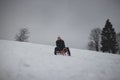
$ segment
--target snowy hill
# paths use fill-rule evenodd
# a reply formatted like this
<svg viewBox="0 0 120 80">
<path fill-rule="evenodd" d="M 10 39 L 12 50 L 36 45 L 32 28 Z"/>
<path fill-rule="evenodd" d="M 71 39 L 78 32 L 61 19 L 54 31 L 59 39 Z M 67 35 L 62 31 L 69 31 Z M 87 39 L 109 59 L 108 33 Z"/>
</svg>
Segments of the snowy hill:
<svg viewBox="0 0 120 80">
<path fill-rule="evenodd" d="M 120 55 L 107 54 L 91 51 L 75 49 L 70 49 L 71 51 L 72 57 L 59 55 L 56 56 L 53 54 L 54 50 L 54 46 L 41 45 L 37 44 L 28 43 L 22 42 L 8 41 L 4 40 L 0 40 L 0 80 L 120 80 Z"/>
</svg>

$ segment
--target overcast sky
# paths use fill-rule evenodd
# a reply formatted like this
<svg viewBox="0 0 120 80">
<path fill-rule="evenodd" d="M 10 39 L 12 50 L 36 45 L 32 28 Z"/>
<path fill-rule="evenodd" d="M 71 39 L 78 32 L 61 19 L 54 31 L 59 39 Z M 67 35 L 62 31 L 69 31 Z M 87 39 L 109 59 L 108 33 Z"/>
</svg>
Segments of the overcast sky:
<svg viewBox="0 0 120 80">
<path fill-rule="evenodd" d="M 102 29 L 104 26 L 107 19 L 109 18 L 111 23 L 112 23 L 114 28 L 115 28 L 116 32 L 120 32 L 120 0 L 0 0 L 0 39 L 15 40 L 14 38 L 17 32 L 18 34 L 19 30 L 20 29 L 26 27 L 29 29 L 30 33 L 30 35 L 29 42 L 36 43 L 52 45 L 55 45 L 55 43 L 57 36 L 61 36 L 65 42 L 67 46 L 75 48 L 87 49 L 86 48 L 89 37 L 90 32 L 92 28 L 98 27 Z"/>
</svg>

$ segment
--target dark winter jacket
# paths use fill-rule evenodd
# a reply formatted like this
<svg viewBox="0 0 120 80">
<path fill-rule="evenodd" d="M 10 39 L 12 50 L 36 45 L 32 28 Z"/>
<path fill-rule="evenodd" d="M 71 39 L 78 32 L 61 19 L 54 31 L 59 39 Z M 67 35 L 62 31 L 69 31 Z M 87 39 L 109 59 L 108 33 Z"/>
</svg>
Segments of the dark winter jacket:
<svg viewBox="0 0 120 80">
<path fill-rule="evenodd" d="M 57 48 L 61 49 L 61 51 L 64 47 L 65 49 L 65 44 L 63 40 L 57 40 L 56 43 Z"/>
</svg>

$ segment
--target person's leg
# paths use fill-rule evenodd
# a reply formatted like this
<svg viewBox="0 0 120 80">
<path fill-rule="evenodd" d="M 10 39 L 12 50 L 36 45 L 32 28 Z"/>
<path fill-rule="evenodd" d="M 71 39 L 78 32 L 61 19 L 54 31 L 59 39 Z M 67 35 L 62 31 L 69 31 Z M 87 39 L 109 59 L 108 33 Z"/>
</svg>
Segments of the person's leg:
<svg viewBox="0 0 120 80">
<path fill-rule="evenodd" d="M 57 55 L 58 48 L 56 47 L 55 46 L 54 54 Z"/>
<path fill-rule="evenodd" d="M 68 51 L 68 55 L 71 56 L 71 54 L 69 48 L 70 47 L 66 47 L 66 48 Z"/>
</svg>

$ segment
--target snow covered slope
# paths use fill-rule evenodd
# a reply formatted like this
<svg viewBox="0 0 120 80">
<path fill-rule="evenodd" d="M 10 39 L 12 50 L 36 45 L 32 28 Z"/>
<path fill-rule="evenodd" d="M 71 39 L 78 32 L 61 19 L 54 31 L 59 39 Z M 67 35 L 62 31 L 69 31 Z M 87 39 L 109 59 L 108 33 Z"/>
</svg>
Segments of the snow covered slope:
<svg viewBox="0 0 120 80">
<path fill-rule="evenodd" d="M 83 50 L 75 49 L 70 49 L 71 51 L 72 57 L 59 55 L 56 56 L 53 54 L 54 50 L 54 46 L 41 45 L 37 44 L 28 43 L 22 42 L 8 41 L 4 40 L 0 40 L 0 80 L 120 80 L 120 55 L 116 55 L 110 54 L 100 53 L 92 51 Z"/>
</svg>

